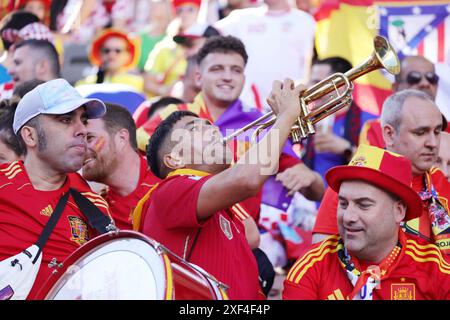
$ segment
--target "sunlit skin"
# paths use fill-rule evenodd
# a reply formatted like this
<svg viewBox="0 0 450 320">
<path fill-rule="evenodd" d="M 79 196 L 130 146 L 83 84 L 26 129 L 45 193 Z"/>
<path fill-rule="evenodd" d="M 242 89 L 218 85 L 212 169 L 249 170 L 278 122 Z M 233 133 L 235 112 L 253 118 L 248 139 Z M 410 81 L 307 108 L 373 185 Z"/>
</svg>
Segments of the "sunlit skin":
<svg viewBox="0 0 450 320">
<path fill-rule="evenodd" d="M 101 51 L 101 58 L 102 64 L 105 69 L 108 76 L 112 76 L 124 70 L 124 66 L 126 65 L 129 60 L 131 55 L 128 49 L 128 45 L 126 40 L 118 37 L 110 37 L 104 41 Z"/>
<path fill-rule="evenodd" d="M 8 69 L 8 73 L 10 74 L 13 79 L 15 85 L 19 85 L 27 81 L 37 78 L 36 71 L 36 63 L 35 59 L 31 58 L 31 51 L 29 46 L 23 46 L 18 48 L 14 51 L 12 63 Z"/>
<path fill-rule="evenodd" d="M 398 132 L 390 125 L 386 125 L 383 129 L 383 135 L 386 142 L 387 149 L 402 155 L 409 159 L 412 163 L 412 171 L 415 176 L 423 174 L 431 168 L 435 163 L 437 159 L 440 143 L 440 138 L 442 127 L 442 116 L 438 108 L 434 103 L 415 97 L 410 97 L 405 100 L 401 113 L 402 114 Z"/>
<path fill-rule="evenodd" d="M 405 216 L 406 208 L 402 202 L 398 200 L 394 200 L 390 195 L 381 189 L 364 181 L 356 180 L 350 180 L 342 182 L 339 191 L 339 200 L 337 212 L 338 229 L 341 236 L 348 251 L 359 259 L 370 262 L 379 263 L 382 259 L 386 257 L 395 246 L 398 240 L 399 225 Z"/>
<path fill-rule="evenodd" d="M 444 174 L 448 181 L 450 182 L 450 133 L 444 132 L 442 132 L 441 135 L 440 146 L 437 160 L 436 162 L 436 166 L 438 166 Z"/>
<path fill-rule="evenodd" d="M 34 154 L 43 163 L 57 171 L 63 173 L 74 172 L 80 169 L 84 160 L 86 149 L 85 137 L 86 133 L 87 116 L 84 108 L 80 107 L 74 111 L 61 115 L 40 115 L 40 126 L 45 136 L 46 144 L 44 148 L 40 150 L 37 143 L 27 150 L 29 154 Z"/>
<path fill-rule="evenodd" d="M 76 172 L 81 168 L 85 158 L 86 148 L 86 143 L 85 139 L 86 133 L 87 116 L 84 106 L 73 111 L 62 115 L 50 115 L 42 114 L 38 116 L 41 130 L 40 134 L 35 128 L 25 125 L 19 131 L 25 143 L 27 150 L 27 154 L 24 160 L 24 165 L 32 183 L 35 189 L 40 190 L 55 190 L 61 187 L 65 181 L 67 173 Z"/>
<path fill-rule="evenodd" d="M 415 56 L 413 57 L 408 57 L 403 60 L 401 68 L 400 81 L 393 84 L 393 88 L 394 92 L 400 91 L 406 89 L 415 89 L 426 93 L 434 100 L 436 96 L 437 92 L 438 84 L 433 85 L 428 82 L 424 76 L 418 84 L 411 85 L 406 82 L 406 78 L 408 74 L 412 71 L 416 71 L 424 74 L 428 72 L 434 72 L 435 70 L 434 66 L 431 62 L 426 59 L 422 57 Z"/>
<path fill-rule="evenodd" d="M 199 7 L 193 4 L 188 3 L 180 5 L 176 8 L 175 9 L 176 17 L 179 19 L 181 27 L 181 31 L 184 31 L 196 23 L 197 18 L 199 10 Z"/>
<path fill-rule="evenodd" d="M 46 7 L 43 1 L 37 0 L 30 0 L 32 1 L 27 1 L 27 2 L 23 9 L 28 12 L 32 13 L 38 17 L 41 21 L 44 21 L 46 9 Z"/>
<path fill-rule="evenodd" d="M 234 53 L 217 53 L 209 53 L 201 63 L 198 71 L 195 76 L 195 80 L 198 86 L 202 88 L 203 94 L 212 116 L 216 119 L 229 107 L 231 103 L 238 99 L 245 82 L 244 70 L 245 66 L 245 62 L 241 55 Z M 216 109 L 223 109 L 221 110 L 214 110 Z"/>
<path fill-rule="evenodd" d="M 183 167 L 208 172 L 212 174 L 220 172 L 229 167 L 232 157 L 230 149 L 222 143 L 222 136 L 217 127 L 213 125 L 207 120 L 189 116 L 185 116 L 174 125 L 170 139 L 171 139 L 173 147 L 170 152 L 163 156 L 163 160 L 167 167 L 174 169 L 182 168 Z"/>
<path fill-rule="evenodd" d="M 12 150 L 0 139 L 0 164 L 9 163 L 22 159 Z M 1 136 L 1 132 L 0 134 Z"/>
<path fill-rule="evenodd" d="M 87 141 L 87 148 L 86 157 L 82 169 L 82 175 L 86 180 L 91 181 L 103 182 L 112 171 L 117 167 L 118 163 L 117 155 L 114 143 L 104 126 L 103 120 L 99 119 L 90 119 L 88 122 L 88 127 L 86 139 Z"/>
</svg>

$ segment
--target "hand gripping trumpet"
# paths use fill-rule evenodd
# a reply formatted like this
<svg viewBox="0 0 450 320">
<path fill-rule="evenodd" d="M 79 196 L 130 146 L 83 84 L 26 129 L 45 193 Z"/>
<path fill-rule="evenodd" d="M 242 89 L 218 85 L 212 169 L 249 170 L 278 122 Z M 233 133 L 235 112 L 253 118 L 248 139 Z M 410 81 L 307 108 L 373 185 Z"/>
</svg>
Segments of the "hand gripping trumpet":
<svg viewBox="0 0 450 320">
<path fill-rule="evenodd" d="M 377 35 L 374 39 L 374 50 L 371 56 L 365 61 L 359 65 L 344 73 L 335 73 L 301 93 L 300 98 L 300 111 L 299 116 L 292 127 L 291 136 L 294 143 L 306 138 L 315 133 L 314 124 L 339 110 L 344 107 L 350 105 L 352 101 L 353 81 L 361 76 L 378 69 L 385 69 L 390 73 L 394 75 L 400 73 L 400 63 L 396 54 L 387 39 Z M 274 124 L 276 120 L 276 115 L 271 111 L 228 136 L 223 139 L 225 143 L 251 128 L 256 127 L 252 137 L 253 143 L 262 130 Z M 307 105 L 335 90 L 335 96 L 322 105 L 317 107 L 313 110 L 309 111 Z M 337 90 L 344 85 L 343 91 Z"/>
</svg>

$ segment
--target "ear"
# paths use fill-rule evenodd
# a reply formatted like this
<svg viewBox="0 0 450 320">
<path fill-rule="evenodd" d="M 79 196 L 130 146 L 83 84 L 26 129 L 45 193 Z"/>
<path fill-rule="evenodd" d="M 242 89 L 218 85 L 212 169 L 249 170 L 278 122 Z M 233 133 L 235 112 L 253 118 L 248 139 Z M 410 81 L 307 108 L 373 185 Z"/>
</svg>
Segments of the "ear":
<svg viewBox="0 0 450 320">
<path fill-rule="evenodd" d="M 116 147 L 119 147 L 120 149 L 124 148 L 128 143 L 129 145 L 129 133 L 127 129 L 123 128 L 116 132 L 116 133 L 114 137 L 115 141 Z"/>
<path fill-rule="evenodd" d="M 194 77 L 195 85 L 200 88 L 202 87 L 202 78 L 200 70 L 200 66 L 198 66 L 195 71 Z"/>
<path fill-rule="evenodd" d="M 28 126 L 23 126 L 20 131 L 20 134 L 25 143 L 25 145 L 31 148 L 33 148 L 37 146 L 38 144 L 38 135 L 36 129 L 32 127 Z"/>
<path fill-rule="evenodd" d="M 49 68 L 48 60 L 47 62 L 45 59 L 41 59 L 36 63 L 35 67 L 35 71 L 37 76 L 41 78 L 46 75 L 47 75 Z"/>
<path fill-rule="evenodd" d="M 172 153 L 171 153 L 163 156 L 163 162 L 166 167 L 173 170 L 184 168 L 185 166 L 181 158 L 178 156 Z"/>
<path fill-rule="evenodd" d="M 403 201 L 399 200 L 397 202 L 396 200 L 393 208 L 394 212 L 394 218 L 396 223 L 398 224 L 405 219 L 407 207 Z"/>
<path fill-rule="evenodd" d="M 394 143 L 396 132 L 393 126 L 386 124 L 383 128 L 382 126 L 382 131 L 383 139 L 387 147 L 389 147 L 393 145 Z"/>
</svg>

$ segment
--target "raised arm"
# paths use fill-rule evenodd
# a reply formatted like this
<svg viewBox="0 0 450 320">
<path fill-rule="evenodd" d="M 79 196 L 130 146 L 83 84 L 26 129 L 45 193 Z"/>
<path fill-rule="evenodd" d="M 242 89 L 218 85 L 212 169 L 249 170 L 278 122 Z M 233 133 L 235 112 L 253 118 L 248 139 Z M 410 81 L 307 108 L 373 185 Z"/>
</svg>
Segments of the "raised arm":
<svg viewBox="0 0 450 320">
<path fill-rule="evenodd" d="M 211 178 L 202 186 L 197 204 L 197 214 L 199 220 L 206 219 L 219 210 L 226 208 L 257 193 L 269 176 L 277 172 L 279 159 L 283 146 L 290 134 L 291 127 L 299 113 L 300 109 L 299 94 L 304 89 L 304 85 L 295 87 L 292 80 L 288 79 L 282 83 L 278 81 L 274 82 L 272 91 L 268 103 L 277 115 L 277 120 L 266 136 L 265 136 L 256 144 L 251 147 L 244 156 L 242 156 L 236 164 Z"/>
</svg>

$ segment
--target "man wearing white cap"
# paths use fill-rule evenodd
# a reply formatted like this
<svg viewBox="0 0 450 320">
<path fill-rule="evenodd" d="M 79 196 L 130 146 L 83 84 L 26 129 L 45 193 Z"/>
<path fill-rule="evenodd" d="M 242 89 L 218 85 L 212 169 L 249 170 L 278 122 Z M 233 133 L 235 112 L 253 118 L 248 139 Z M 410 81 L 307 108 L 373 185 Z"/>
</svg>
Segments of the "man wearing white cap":
<svg viewBox="0 0 450 320">
<path fill-rule="evenodd" d="M 86 144 L 85 140 L 87 119 L 103 117 L 106 109 L 104 104 L 98 100 L 82 98 L 72 86 L 64 79 L 57 79 L 39 85 L 24 96 L 19 103 L 14 115 L 13 130 L 24 143 L 26 150 L 25 160 L 2 165 L 0 169 L 0 261 L 17 254 L 36 242 L 61 199 L 73 188 L 91 201 L 96 207 L 109 216 L 108 205 L 101 197 L 93 193 L 83 178 L 75 172 L 81 168 L 86 152 Z M 87 223 L 87 219 L 79 208 L 71 190 L 68 200 L 43 250 L 42 262 L 34 284 L 27 298 L 34 299 L 42 286 L 53 271 L 52 265 L 62 262 L 65 258 L 95 235 L 95 231 Z M 0 296 L 5 288 L 0 287 Z"/>
</svg>

